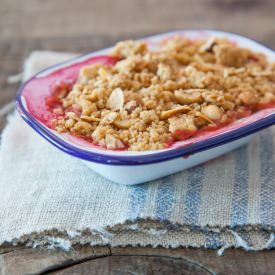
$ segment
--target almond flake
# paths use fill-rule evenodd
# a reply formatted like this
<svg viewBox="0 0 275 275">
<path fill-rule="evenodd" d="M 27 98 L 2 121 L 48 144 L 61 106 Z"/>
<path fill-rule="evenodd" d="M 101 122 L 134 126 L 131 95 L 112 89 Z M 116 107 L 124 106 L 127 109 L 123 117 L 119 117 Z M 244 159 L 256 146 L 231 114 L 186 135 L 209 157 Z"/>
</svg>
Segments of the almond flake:
<svg viewBox="0 0 275 275">
<path fill-rule="evenodd" d="M 203 99 L 201 93 L 205 90 L 199 89 L 188 89 L 186 90 L 176 90 L 175 93 L 175 97 L 178 103 L 183 104 L 188 104 L 199 103 L 203 102 Z"/>
<path fill-rule="evenodd" d="M 186 113 L 192 110 L 191 108 L 186 106 L 181 106 L 183 107 L 178 107 L 174 109 L 162 112 L 160 116 L 161 119 L 168 119 L 170 117 L 180 113 Z"/>
<path fill-rule="evenodd" d="M 127 119 L 125 120 L 119 120 L 114 122 L 114 125 L 120 129 L 127 129 L 131 127 L 136 121 L 135 119 Z"/>
<path fill-rule="evenodd" d="M 214 105 L 207 105 L 209 106 L 204 106 L 202 109 L 202 113 L 209 118 L 209 119 L 214 121 L 219 120 L 222 118 L 223 112 L 218 106 Z"/>
<path fill-rule="evenodd" d="M 100 122 L 101 125 L 107 125 L 113 123 L 118 116 L 118 113 L 114 112 L 111 112 L 109 113 L 102 118 Z"/>
<path fill-rule="evenodd" d="M 124 104 L 124 98 L 123 91 L 119 88 L 117 88 L 113 90 L 109 98 L 108 99 L 106 106 L 113 111 L 122 109 L 122 108 Z"/>
<path fill-rule="evenodd" d="M 121 140 L 118 138 L 110 134 L 107 134 L 105 139 L 106 147 L 109 149 L 116 149 L 123 148 L 125 147 Z"/>
<path fill-rule="evenodd" d="M 99 122 L 100 120 L 100 119 L 95 117 L 82 115 L 80 118 L 86 120 L 86 121 L 95 122 Z"/>
<path fill-rule="evenodd" d="M 211 37 L 200 47 L 199 52 L 206 52 L 210 51 L 211 52 L 213 48 L 213 47 L 216 43 L 216 41 L 215 37 Z"/>
</svg>

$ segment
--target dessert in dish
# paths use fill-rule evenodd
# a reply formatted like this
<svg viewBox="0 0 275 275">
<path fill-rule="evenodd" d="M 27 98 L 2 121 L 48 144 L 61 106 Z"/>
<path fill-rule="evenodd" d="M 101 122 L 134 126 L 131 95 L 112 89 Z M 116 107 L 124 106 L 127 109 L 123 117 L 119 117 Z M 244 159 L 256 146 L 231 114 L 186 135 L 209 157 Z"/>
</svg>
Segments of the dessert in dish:
<svg viewBox="0 0 275 275">
<path fill-rule="evenodd" d="M 126 185 L 132 185 L 152 180 L 184 170 L 229 152 L 249 142 L 255 133 L 275 123 L 274 84 L 274 72 L 275 52 L 251 39 L 236 34 L 212 30 L 183 30 L 154 35 L 143 39 L 147 43 L 139 42 L 119 43 L 115 49 L 104 49 L 86 54 L 48 68 L 40 72 L 24 83 L 18 91 L 16 101 L 18 110 L 22 117 L 36 132 L 53 145 L 65 153 L 78 158 L 94 171 L 115 182 Z M 154 126 L 165 124 L 166 136 L 161 143 L 158 136 L 154 135 L 156 142 L 146 141 L 146 131 L 152 136 Z M 123 140 L 122 131 L 127 136 L 138 123 L 145 121 L 144 131 L 132 132 L 137 139 Z M 176 125 L 177 130 L 168 130 L 173 118 L 180 118 L 180 122 L 189 120 L 193 122 L 193 129 L 182 123 Z M 131 59 L 150 61 L 156 56 L 156 64 L 144 69 L 143 62 L 132 63 Z M 155 111 L 154 119 L 145 119 L 146 113 L 141 116 L 142 111 L 151 111 L 149 116 Z M 211 105 L 214 105 L 220 116 L 211 116 Z M 171 79 L 165 79 L 164 72 L 171 70 Z M 88 105 L 97 107 L 91 113 L 83 114 L 90 108 Z M 151 93 L 150 86 L 159 86 L 156 92 Z M 122 108 L 116 109 L 117 103 L 122 99 Z M 102 134 L 97 141 L 93 132 Z M 110 90 L 100 88 L 109 83 Z M 133 83 L 137 85 L 135 90 L 130 89 Z M 127 117 L 136 112 L 138 117 Z M 132 100 L 137 103 L 125 105 Z M 90 127 L 90 131 L 85 132 L 85 127 Z M 153 150 L 149 148 L 164 148 L 159 150 Z M 193 102 L 195 96 L 199 102 Z M 103 128 L 103 132 L 94 130 Z M 130 67 L 127 71 L 127 61 Z M 166 99 L 162 97 L 167 94 Z"/>
<path fill-rule="evenodd" d="M 196 136 L 201 132 L 215 130 L 266 107 L 275 106 L 275 65 L 268 62 L 265 55 L 248 49 L 239 47 L 235 42 L 225 38 L 212 37 L 207 39 L 192 39 L 181 36 L 175 36 L 164 40 L 153 46 L 145 42 L 124 41 L 117 44 L 110 52 L 110 57 L 114 61 L 109 64 L 96 63 L 82 67 L 75 81 L 62 80 L 53 86 L 52 96 L 47 97 L 47 105 L 55 115 L 51 122 L 54 129 L 61 133 L 68 132 L 107 149 L 136 151 L 153 150 L 166 148 L 174 142 Z"/>
</svg>

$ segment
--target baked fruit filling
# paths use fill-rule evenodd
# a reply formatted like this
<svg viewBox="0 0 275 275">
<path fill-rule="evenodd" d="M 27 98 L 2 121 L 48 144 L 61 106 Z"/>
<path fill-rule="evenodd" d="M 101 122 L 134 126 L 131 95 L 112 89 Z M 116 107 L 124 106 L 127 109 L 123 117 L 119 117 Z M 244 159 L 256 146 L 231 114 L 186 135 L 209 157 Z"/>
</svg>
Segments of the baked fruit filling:
<svg viewBox="0 0 275 275">
<path fill-rule="evenodd" d="M 268 63 L 266 56 L 238 46 L 227 39 L 213 38 L 206 40 L 192 40 L 182 37 L 174 37 L 162 41 L 155 50 L 148 49 L 146 42 L 135 42 L 131 41 L 119 42 L 109 55 L 118 59 L 113 66 L 94 64 L 82 68 L 75 83 L 59 83 L 52 98 L 48 98 L 49 104 L 56 116 L 53 122 L 55 129 L 59 132 L 68 132 L 87 139 L 100 146 L 110 149 L 123 149 L 136 151 L 161 149 L 178 140 L 183 140 L 195 135 L 202 131 L 216 129 L 248 115 L 260 109 L 275 105 L 275 64 Z"/>
</svg>

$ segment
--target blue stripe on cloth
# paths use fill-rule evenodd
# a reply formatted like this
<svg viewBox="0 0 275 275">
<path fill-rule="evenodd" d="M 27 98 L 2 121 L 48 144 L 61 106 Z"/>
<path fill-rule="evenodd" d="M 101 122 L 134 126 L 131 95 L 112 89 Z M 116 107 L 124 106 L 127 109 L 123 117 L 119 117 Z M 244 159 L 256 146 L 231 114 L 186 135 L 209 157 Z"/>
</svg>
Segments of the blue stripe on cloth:
<svg viewBox="0 0 275 275">
<path fill-rule="evenodd" d="M 187 180 L 187 188 L 184 201 L 183 223 L 190 225 L 197 225 L 198 221 L 199 213 L 201 202 L 201 195 L 203 183 L 204 173 L 204 165 L 201 165 L 189 170 L 189 174 Z"/>
<path fill-rule="evenodd" d="M 235 169 L 233 189 L 232 205 L 231 220 L 231 226 L 233 227 L 239 225 L 243 225 L 247 222 L 248 214 L 248 179 L 249 175 L 248 162 L 248 148 L 249 147 L 245 146 L 234 152 L 235 162 Z"/>
<path fill-rule="evenodd" d="M 139 218 L 141 213 L 144 208 L 147 195 L 148 188 L 148 184 L 144 184 L 142 185 L 135 186 L 133 187 L 128 187 L 132 189 L 131 190 L 129 196 L 129 205 L 127 218 L 132 221 L 133 221 Z"/>
<path fill-rule="evenodd" d="M 260 197 L 261 195 L 260 202 L 260 217 L 262 225 L 270 225 L 275 226 L 275 169 L 275 165 L 273 145 L 272 138 L 272 133 L 270 129 L 268 129 L 261 134 L 260 139 L 260 145 L 261 167 L 261 190 Z"/>
<path fill-rule="evenodd" d="M 156 206 L 156 218 L 160 220 L 168 220 L 171 214 L 173 204 L 175 200 L 174 189 L 175 189 L 176 179 L 175 177 L 179 175 L 172 175 L 167 177 L 163 178 L 157 191 L 157 194 L 155 202 Z"/>
</svg>

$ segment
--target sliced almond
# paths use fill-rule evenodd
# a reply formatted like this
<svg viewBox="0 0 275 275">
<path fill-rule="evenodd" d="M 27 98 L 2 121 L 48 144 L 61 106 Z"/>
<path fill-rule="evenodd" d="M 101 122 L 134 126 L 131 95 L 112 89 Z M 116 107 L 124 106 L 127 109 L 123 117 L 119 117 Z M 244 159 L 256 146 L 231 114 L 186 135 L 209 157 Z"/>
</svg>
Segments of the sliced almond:
<svg viewBox="0 0 275 275">
<path fill-rule="evenodd" d="M 202 89 L 188 89 L 186 90 L 176 90 L 175 93 L 175 97 L 178 103 L 182 104 L 186 104 L 201 103 L 203 102 L 203 98 L 201 94 L 204 90 Z"/>
<path fill-rule="evenodd" d="M 97 126 L 95 130 L 93 131 L 92 136 L 94 142 L 98 143 L 102 140 L 105 139 L 107 130 L 107 127 L 101 126 Z M 105 144 L 105 141 L 104 142 Z"/>
<path fill-rule="evenodd" d="M 212 124 L 215 122 L 210 119 L 205 115 L 200 112 L 196 112 L 195 116 L 198 118 L 199 118 L 207 122 L 208 123 Z"/>
<path fill-rule="evenodd" d="M 117 88 L 113 90 L 109 98 L 108 99 L 106 106 L 110 109 L 114 111 L 116 110 L 120 110 L 123 107 L 124 103 L 124 96 L 123 91 L 119 88 Z"/>
<path fill-rule="evenodd" d="M 82 115 L 81 118 L 81 119 L 92 122 L 99 122 L 100 120 L 100 119 L 95 117 Z"/>
<path fill-rule="evenodd" d="M 213 47 L 216 43 L 216 41 L 215 37 L 211 37 L 200 47 L 199 52 L 211 52 L 213 48 Z"/>
<path fill-rule="evenodd" d="M 125 147 L 122 141 L 118 138 L 113 135 L 109 134 L 107 134 L 105 139 L 106 147 L 109 149 L 116 149 L 123 148 Z"/>
<path fill-rule="evenodd" d="M 132 101 L 127 102 L 124 107 L 124 109 L 128 111 L 128 112 L 132 112 L 137 106 L 138 108 L 138 103 L 134 100 L 130 100 Z"/>
<path fill-rule="evenodd" d="M 96 110 L 96 108 L 95 104 L 84 98 L 80 98 L 79 100 L 79 104 L 81 107 L 82 111 L 82 115 L 89 115 Z"/>
<path fill-rule="evenodd" d="M 178 107 L 174 109 L 166 111 L 163 111 L 160 116 L 161 119 L 168 119 L 170 117 L 175 115 L 179 113 L 186 113 L 192 110 L 191 108 L 186 106 L 181 106 L 183 107 Z"/>
<path fill-rule="evenodd" d="M 207 105 L 209 106 L 205 106 L 202 108 L 202 112 L 208 119 L 209 117 L 210 121 L 216 121 L 221 119 L 224 113 L 223 112 L 218 106 L 214 105 Z"/>
<path fill-rule="evenodd" d="M 118 120 L 114 122 L 114 124 L 117 128 L 122 129 L 127 129 L 131 127 L 136 121 L 135 119 L 128 119 L 124 120 Z"/>
<path fill-rule="evenodd" d="M 113 123 L 118 116 L 118 113 L 114 112 L 111 112 L 109 113 L 102 118 L 100 122 L 101 125 L 107 125 Z"/>
<path fill-rule="evenodd" d="M 76 122 L 74 119 L 70 118 L 67 120 L 66 121 L 66 122 L 64 126 L 66 129 L 69 129 L 73 127 Z"/>
</svg>

